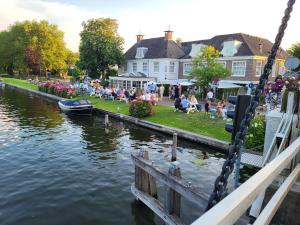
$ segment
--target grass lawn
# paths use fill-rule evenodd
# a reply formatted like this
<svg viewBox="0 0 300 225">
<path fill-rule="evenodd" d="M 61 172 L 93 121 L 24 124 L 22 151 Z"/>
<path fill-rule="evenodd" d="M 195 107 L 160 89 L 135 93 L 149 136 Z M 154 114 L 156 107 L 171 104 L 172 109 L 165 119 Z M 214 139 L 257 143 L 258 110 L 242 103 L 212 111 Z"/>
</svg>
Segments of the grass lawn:
<svg viewBox="0 0 300 225">
<path fill-rule="evenodd" d="M 158 105 L 154 107 L 154 115 L 150 117 L 143 118 L 144 120 L 168 126 L 185 130 L 199 134 L 207 136 L 226 141 L 230 141 L 230 134 L 225 131 L 225 122 L 221 119 L 218 118 L 214 120 L 210 119 L 208 114 L 201 112 L 196 112 L 188 114 L 180 112 L 174 112 L 172 107 L 163 105 Z M 95 107 L 107 110 L 108 111 L 121 113 L 129 116 L 129 110 L 128 112 L 129 105 L 124 102 L 106 100 L 93 97 L 88 97 L 88 101 L 89 99 Z"/>
<path fill-rule="evenodd" d="M 0 78 L 6 83 L 14 86 L 26 88 L 32 90 L 38 91 L 38 89 L 37 85 L 32 84 L 27 81 L 28 80 L 23 80 L 12 78 Z"/>
<path fill-rule="evenodd" d="M 208 114 L 206 114 L 203 112 L 197 112 L 188 114 L 180 112 L 174 112 L 172 107 L 163 105 L 159 105 L 154 107 L 154 115 L 150 117 L 144 118 L 144 120 L 188 131 L 222 140 L 226 141 L 230 141 L 230 134 L 225 131 L 225 122 L 218 118 L 214 120 L 210 119 Z M 113 101 L 101 99 L 94 97 L 88 97 L 88 98 L 96 108 L 100 108 L 108 111 L 121 113 L 129 116 L 129 110 L 128 112 L 129 105 L 124 102 L 117 101 Z M 38 90 L 37 85 L 31 84 L 24 80 L 20 80 L 12 78 L 1 78 L 8 84 L 9 84 L 34 90 Z"/>
</svg>

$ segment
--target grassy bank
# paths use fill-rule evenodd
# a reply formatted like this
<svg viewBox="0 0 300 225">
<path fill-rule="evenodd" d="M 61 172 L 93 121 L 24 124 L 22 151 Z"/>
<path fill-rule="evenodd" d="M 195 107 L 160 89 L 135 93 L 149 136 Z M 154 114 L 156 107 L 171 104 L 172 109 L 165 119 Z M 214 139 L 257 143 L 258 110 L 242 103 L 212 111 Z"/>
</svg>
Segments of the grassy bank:
<svg viewBox="0 0 300 225">
<path fill-rule="evenodd" d="M 203 112 L 186 114 L 186 113 L 177 112 L 173 112 L 173 107 L 163 105 L 159 105 L 154 107 L 154 115 L 143 119 L 152 122 L 157 123 L 171 127 L 177 128 L 188 131 L 222 140 L 226 141 L 230 141 L 230 135 L 225 131 L 224 126 L 224 121 L 220 119 L 211 120 L 208 115 Z M 88 97 L 94 106 L 108 111 L 121 113 L 129 116 L 129 110 L 128 112 L 129 105 L 124 102 L 106 100 L 93 97 Z M 10 78 L 2 78 L 6 83 L 20 87 L 26 88 L 32 90 L 38 90 L 37 86 L 33 84 L 28 83 L 27 81 Z"/>
<path fill-rule="evenodd" d="M 20 87 L 28 89 L 37 91 L 38 89 L 37 85 L 32 84 L 25 80 L 23 80 L 12 78 L 1 78 L 5 83 L 19 87 Z"/>
</svg>

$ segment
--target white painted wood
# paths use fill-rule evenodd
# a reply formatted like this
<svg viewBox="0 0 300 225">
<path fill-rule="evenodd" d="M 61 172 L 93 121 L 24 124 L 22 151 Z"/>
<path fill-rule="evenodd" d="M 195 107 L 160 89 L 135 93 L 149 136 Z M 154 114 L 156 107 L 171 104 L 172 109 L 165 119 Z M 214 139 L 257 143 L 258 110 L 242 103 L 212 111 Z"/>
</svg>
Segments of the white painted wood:
<svg viewBox="0 0 300 225">
<path fill-rule="evenodd" d="M 146 205 L 157 215 L 162 219 L 169 225 L 184 225 L 177 216 L 166 213 L 166 209 L 164 207 L 158 200 L 154 198 L 149 195 L 147 195 L 137 189 L 136 189 L 134 184 L 132 184 L 131 187 L 131 191 L 135 197 L 142 201 L 145 205 Z"/>
<path fill-rule="evenodd" d="M 268 225 L 271 221 L 276 212 L 280 206 L 284 199 L 295 182 L 298 178 L 300 173 L 300 164 L 298 164 L 291 174 L 288 176 L 284 182 L 276 192 L 268 203 L 263 210 L 253 225 Z"/>
<path fill-rule="evenodd" d="M 218 204 L 214 206 L 214 207 L 191 224 L 194 225 L 231 225 L 235 223 L 242 215 L 248 208 L 252 203 L 256 197 L 268 187 L 276 177 L 291 161 L 300 151 L 300 137 L 299 137 L 275 159 L 274 159 L 242 185 L 226 197 Z"/>
</svg>

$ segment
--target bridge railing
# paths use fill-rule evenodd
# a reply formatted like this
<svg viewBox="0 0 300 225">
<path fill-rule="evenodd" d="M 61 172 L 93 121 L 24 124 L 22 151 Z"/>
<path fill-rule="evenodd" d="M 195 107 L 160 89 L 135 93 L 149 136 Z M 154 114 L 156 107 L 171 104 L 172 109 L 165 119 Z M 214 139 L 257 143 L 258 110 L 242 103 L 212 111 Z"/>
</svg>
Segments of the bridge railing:
<svg viewBox="0 0 300 225">
<path fill-rule="evenodd" d="M 192 225 L 232 225 L 243 215 L 260 193 L 264 192 L 267 188 L 282 171 L 284 169 L 290 164 L 300 151 L 300 136 L 296 140 L 274 159 L 253 176 L 211 209 L 204 214 L 202 216 L 192 223 Z M 269 223 L 286 195 L 299 176 L 300 172 L 300 164 L 298 164 L 293 171 L 277 191 L 256 220 L 255 225 L 265 225 Z"/>
</svg>

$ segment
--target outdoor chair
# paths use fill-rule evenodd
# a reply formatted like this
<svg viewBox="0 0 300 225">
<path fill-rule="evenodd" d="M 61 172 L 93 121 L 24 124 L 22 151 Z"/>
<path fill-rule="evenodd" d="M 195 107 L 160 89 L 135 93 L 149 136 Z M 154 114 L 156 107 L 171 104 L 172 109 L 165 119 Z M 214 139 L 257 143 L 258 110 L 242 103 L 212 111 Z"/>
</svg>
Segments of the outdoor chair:
<svg viewBox="0 0 300 225">
<path fill-rule="evenodd" d="M 197 104 L 191 103 L 190 102 L 189 106 L 186 111 L 187 111 L 187 115 L 188 114 L 191 112 L 199 112 L 196 105 Z"/>
<path fill-rule="evenodd" d="M 125 101 L 127 105 L 128 101 L 128 98 L 125 97 L 125 95 L 119 98 L 120 103 L 121 101 Z"/>
</svg>

